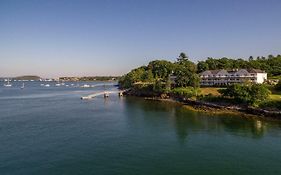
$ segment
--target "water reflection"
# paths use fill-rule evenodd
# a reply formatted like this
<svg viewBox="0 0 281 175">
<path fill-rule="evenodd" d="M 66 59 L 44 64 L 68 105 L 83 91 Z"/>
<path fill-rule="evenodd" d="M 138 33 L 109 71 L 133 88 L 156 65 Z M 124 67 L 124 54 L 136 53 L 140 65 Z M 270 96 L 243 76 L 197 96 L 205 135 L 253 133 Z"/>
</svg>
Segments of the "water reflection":
<svg viewBox="0 0 281 175">
<path fill-rule="evenodd" d="M 215 135 L 224 135 L 225 133 L 237 136 L 250 138 L 257 139 L 261 138 L 267 133 L 270 128 L 276 128 L 280 129 L 281 127 L 280 122 L 275 121 L 273 122 L 262 120 L 258 118 L 245 118 L 233 115 L 228 115 L 228 114 L 217 116 L 219 115 L 209 115 L 205 113 L 194 112 L 187 109 L 178 104 L 167 102 L 152 101 L 135 98 L 128 98 L 125 100 L 126 110 L 129 117 L 130 115 L 130 120 L 134 120 L 134 125 L 142 125 L 138 122 L 147 122 L 144 124 L 148 125 L 152 123 L 159 122 L 167 125 L 165 127 L 173 127 L 180 143 L 184 143 L 188 141 L 188 137 L 196 134 L 205 133 Z M 162 121 L 166 121 L 166 123 Z"/>
<path fill-rule="evenodd" d="M 205 127 L 202 125 L 204 125 L 197 114 L 191 111 L 188 111 L 181 107 L 177 107 L 175 113 L 174 120 L 174 124 L 176 131 L 178 137 L 180 142 L 183 143 L 187 140 L 189 134 L 191 134 L 191 132 L 195 132 L 200 130 Z"/>
</svg>

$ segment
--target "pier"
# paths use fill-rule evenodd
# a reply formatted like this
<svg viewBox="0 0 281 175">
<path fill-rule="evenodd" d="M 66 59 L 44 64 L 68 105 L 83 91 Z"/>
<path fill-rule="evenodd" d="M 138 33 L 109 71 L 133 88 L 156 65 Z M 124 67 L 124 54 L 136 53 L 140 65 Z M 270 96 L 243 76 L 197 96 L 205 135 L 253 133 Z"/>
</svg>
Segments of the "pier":
<svg viewBox="0 0 281 175">
<path fill-rule="evenodd" d="M 104 98 L 108 98 L 110 94 L 118 94 L 120 97 L 124 95 L 122 94 L 127 90 L 118 90 L 114 91 L 106 91 L 98 92 L 91 94 L 87 96 L 82 96 L 81 98 L 82 100 L 91 99 L 98 96 L 103 95 L 104 95 Z"/>
</svg>

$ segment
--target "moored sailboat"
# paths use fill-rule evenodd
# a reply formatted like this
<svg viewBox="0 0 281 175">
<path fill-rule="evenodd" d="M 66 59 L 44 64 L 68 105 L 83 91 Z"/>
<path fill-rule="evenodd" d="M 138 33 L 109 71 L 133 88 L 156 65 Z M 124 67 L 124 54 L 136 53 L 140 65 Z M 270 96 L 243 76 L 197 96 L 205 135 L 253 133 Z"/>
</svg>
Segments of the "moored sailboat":
<svg viewBox="0 0 281 175">
<path fill-rule="evenodd" d="M 25 87 L 24 82 L 21 87 L 21 89 L 25 89 L 23 88 Z"/>
<path fill-rule="evenodd" d="M 10 84 L 10 80 L 8 78 L 7 82 L 8 83 L 3 85 L 6 87 L 12 87 L 12 84 Z"/>
</svg>

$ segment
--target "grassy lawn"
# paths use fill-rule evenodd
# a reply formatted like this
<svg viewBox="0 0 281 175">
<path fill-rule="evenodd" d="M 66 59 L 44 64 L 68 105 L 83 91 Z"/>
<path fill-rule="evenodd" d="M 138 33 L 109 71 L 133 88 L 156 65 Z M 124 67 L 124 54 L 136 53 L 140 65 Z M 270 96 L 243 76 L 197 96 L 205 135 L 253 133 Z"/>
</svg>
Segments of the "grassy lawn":
<svg viewBox="0 0 281 175">
<path fill-rule="evenodd" d="M 281 93 L 280 91 L 272 90 L 272 94 L 270 95 L 268 100 L 264 101 L 261 105 L 261 107 L 265 107 L 270 108 L 281 110 Z"/>
<path fill-rule="evenodd" d="M 223 88 L 211 87 L 201 87 L 200 90 L 200 95 L 205 95 L 212 94 L 214 96 L 218 96 L 221 94 L 217 91 L 220 89 L 221 89 Z M 272 93 L 269 98 L 269 100 L 276 101 L 281 101 L 281 91 L 278 91 L 271 89 Z"/>
<path fill-rule="evenodd" d="M 270 96 L 270 100 L 277 101 L 281 101 L 281 95 L 279 94 L 271 94 Z"/>
<path fill-rule="evenodd" d="M 218 96 L 221 94 L 217 91 L 220 89 L 221 89 L 223 88 L 209 87 L 201 87 L 200 90 L 200 92 L 201 90 L 200 95 L 205 95 L 212 94 L 214 96 Z"/>
<path fill-rule="evenodd" d="M 263 102 L 262 103 L 260 106 L 261 107 L 268 108 L 277 109 L 281 110 L 281 91 L 276 91 L 274 88 L 270 87 L 269 88 L 272 92 L 272 94 L 270 94 L 269 98 Z M 217 101 L 216 97 L 217 97 L 221 94 L 217 91 L 220 89 L 222 89 L 223 88 L 211 87 L 202 87 L 201 86 L 199 95 L 209 96 L 208 95 L 208 94 L 212 94 L 213 97 L 212 98 L 208 97 L 208 99 L 204 99 L 209 101 L 215 98 L 215 101 Z"/>
<path fill-rule="evenodd" d="M 273 88 L 275 87 L 270 87 L 272 88 L 268 88 L 271 90 L 272 94 L 271 94 L 269 99 L 273 101 L 281 101 L 281 91 L 277 91 L 277 90 Z"/>
<path fill-rule="evenodd" d="M 268 77 L 268 79 L 281 79 L 281 76 L 270 76 L 272 77 Z"/>
</svg>

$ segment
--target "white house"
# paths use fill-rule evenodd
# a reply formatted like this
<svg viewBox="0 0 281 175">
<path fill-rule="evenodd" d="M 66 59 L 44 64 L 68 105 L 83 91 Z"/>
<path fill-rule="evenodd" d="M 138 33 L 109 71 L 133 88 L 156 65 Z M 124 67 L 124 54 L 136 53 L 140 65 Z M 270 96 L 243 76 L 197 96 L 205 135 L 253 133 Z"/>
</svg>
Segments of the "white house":
<svg viewBox="0 0 281 175">
<path fill-rule="evenodd" d="M 267 73 L 261 70 L 255 69 L 243 69 L 237 70 L 239 69 L 228 71 L 223 69 L 221 70 L 208 70 L 201 73 L 199 75 L 201 79 L 200 81 L 200 85 L 204 86 L 223 85 L 227 85 L 237 83 L 242 83 L 247 82 L 258 83 L 260 84 L 267 80 Z"/>
</svg>

